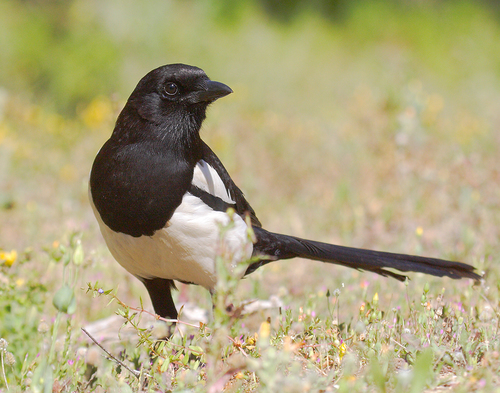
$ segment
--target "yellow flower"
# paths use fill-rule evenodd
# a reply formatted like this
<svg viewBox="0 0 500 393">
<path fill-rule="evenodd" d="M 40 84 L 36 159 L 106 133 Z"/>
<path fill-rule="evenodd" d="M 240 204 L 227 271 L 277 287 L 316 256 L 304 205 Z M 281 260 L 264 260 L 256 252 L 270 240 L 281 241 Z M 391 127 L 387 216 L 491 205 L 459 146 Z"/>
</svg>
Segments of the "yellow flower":
<svg viewBox="0 0 500 393">
<path fill-rule="evenodd" d="M 339 347 L 339 357 L 341 361 L 347 351 L 347 347 L 345 343 L 345 342 L 342 341 Z"/>
<path fill-rule="evenodd" d="M 113 114 L 113 110 L 111 101 L 107 97 L 100 96 L 92 100 L 86 108 L 82 111 L 81 116 L 82 120 L 88 127 L 93 128 L 97 128 L 101 126 L 107 122 Z"/>
<path fill-rule="evenodd" d="M 270 324 L 267 322 L 262 322 L 259 331 L 259 337 L 263 338 L 261 339 L 266 339 L 269 337 L 270 333 Z"/>
<path fill-rule="evenodd" d="M 16 260 L 18 255 L 16 250 L 11 250 L 10 252 L 0 251 L 0 260 L 3 261 L 4 264 L 9 267 L 13 265 Z"/>
</svg>

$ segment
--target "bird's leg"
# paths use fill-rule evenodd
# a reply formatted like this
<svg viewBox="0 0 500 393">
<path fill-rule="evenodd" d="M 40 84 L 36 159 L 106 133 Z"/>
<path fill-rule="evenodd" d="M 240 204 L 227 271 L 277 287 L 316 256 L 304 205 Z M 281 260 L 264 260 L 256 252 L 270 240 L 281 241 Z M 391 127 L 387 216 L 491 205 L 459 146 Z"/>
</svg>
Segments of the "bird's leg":
<svg viewBox="0 0 500 393">
<path fill-rule="evenodd" d="M 175 286 L 173 280 L 159 278 L 147 279 L 141 279 L 149 293 L 156 314 L 163 318 L 170 319 L 178 319 L 178 314 L 172 298 L 171 291 Z M 167 339 L 173 334 L 175 327 L 175 323 L 173 323 L 168 325 L 168 330 L 167 335 L 162 339 Z"/>
</svg>

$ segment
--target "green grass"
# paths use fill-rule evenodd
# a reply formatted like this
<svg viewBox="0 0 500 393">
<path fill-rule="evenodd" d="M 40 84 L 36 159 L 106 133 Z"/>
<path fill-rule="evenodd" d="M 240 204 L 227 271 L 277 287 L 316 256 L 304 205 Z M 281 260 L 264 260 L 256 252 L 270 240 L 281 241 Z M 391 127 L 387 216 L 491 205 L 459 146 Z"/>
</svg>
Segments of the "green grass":
<svg viewBox="0 0 500 393">
<path fill-rule="evenodd" d="M 285 23 L 270 18 L 255 5 L 239 4 L 228 16 L 212 2 L 91 3 L 75 1 L 50 7 L 7 1 L 1 4 L 0 21 L 6 33 L 0 46 L 2 64 L 0 108 L 0 335 L 6 342 L 1 349 L 0 391 L 40 391 L 92 391 L 163 390 L 226 391 L 494 391 L 500 387 L 498 238 L 500 225 L 498 154 L 500 143 L 498 107 L 500 87 L 499 26 L 486 10 L 470 2 L 444 2 L 433 7 L 422 5 L 400 7 L 388 2 L 362 2 L 334 24 L 307 10 Z M 88 173 L 94 156 L 111 131 L 118 112 L 138 79 L 153 67 L 178 61 L 200 66 L 214 79 L 228 84 L 236 92 L 211 106 L 202 133 L 247 196 L 267 229 L 352 246 L 462 260 L 487 273 L 483 285 L 413 274 L 407 285 L 389 279 L 316 262 L 296 260 L 273 263 L 236 284 L 222 272 L 213 320 L 200 327 L 187 326 L 162 347 L 154 346 L 150 325 L 158 325 L 141 309 L 152 310 L 145 288 L 113 261 L 101 237 L 87 200 Z M 104 347 L 133 370 L 142 370 L 138 378 L 110 359 L 80 329 L 118 312 L 132 329 L 114 329 L 94 336 Z M 278 295 L 283 306 L 239 318 L 240 306 L 250 299 L 267 299 Z M 176 296 L 211 311 L 211 300 L 203 288 L 182 285 Z"/>
</svg>

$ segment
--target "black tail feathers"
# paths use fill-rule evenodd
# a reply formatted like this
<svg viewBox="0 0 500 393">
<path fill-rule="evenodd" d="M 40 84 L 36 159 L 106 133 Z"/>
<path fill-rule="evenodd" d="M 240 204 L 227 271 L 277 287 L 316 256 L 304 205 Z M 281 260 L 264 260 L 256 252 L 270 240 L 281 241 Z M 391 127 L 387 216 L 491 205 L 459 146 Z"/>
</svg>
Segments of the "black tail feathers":
<svg viewBox="0 0 500 393">
<path fill-rule="evenodd" d="M 261 228 L 254 228 L 257 239 L 254 249 L 256 254 L 267 255 L 276 260 L 298 257 L 336 264 L 356 269 L 370 271 L 385 276 L 389 276 L 404 282 L 407 277 L 385 269 L 388 268 L 395 269 L 402 272 L 418 272 L 440 277 L 446 276 L 454 279 L 469 278 L 478 280 L 482 277 L 474 272 L 474 267 L 464 263 L 425 257 L 400 254 L 347 247 L 313 241 L 280 234 L 271 233 Z M 247 270 L 246 274 L 251 273 L 259 267 L 272 261 L 263 259 L 262 261 L 251 264 Z"/>
</svg>

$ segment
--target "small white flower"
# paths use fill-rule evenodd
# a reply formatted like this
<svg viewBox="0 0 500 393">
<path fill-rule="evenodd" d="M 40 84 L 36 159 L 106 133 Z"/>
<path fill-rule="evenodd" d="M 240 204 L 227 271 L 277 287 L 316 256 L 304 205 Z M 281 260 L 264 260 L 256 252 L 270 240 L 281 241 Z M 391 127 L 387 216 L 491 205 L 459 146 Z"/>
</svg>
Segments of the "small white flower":
<svg viewBox="0 0 500 393">
<path fill-rule="evenodd" d="M 5 351 L 8 345 L 8 343 L 4 338 L 0 338 L 0 349 L 1 351 Z"/>
</svg>

